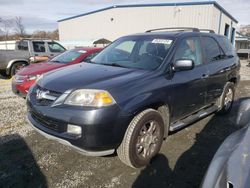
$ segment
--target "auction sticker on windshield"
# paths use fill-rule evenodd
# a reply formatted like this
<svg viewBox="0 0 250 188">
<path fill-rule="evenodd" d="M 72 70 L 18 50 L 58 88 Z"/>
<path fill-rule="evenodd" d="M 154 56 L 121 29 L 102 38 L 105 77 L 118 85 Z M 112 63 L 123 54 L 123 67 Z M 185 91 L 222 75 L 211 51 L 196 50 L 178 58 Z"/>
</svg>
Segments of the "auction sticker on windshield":
<svg viewBox="0 0 250 188">
<path fill-rule="evenodd" d="M 161 44 L 165 44 L 170 45 L 171 44 L 173 40 L 167 39 L 155 39 L 151 42 L 154 43 Z"/>
</svg>

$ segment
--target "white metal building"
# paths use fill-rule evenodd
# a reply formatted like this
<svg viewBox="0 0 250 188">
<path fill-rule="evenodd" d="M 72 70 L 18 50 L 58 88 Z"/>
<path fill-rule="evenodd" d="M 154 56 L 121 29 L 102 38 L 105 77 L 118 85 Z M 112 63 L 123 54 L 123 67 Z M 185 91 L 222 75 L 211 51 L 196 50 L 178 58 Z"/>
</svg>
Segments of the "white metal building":
<svg viewBox="0 0 250 188">
<path fill-rule="evenodd" d="M 220 34 L 227 35 L 230 40 L 234 43 L 235 29 L 238 21 L 216 2 L 210 1 L 208 2 L 199 2 L 177 3 L 151 4 L 121 5 L 113 6 L 91 12 L 60 20 L 59 21 L 59 31 L 60 41 L 93 41 L 102 38 L 112 41 L 121 36 L 136 33 L 143 32 L 149 29 L 167 27 L 196 27 L 202 29 L 211 29 Z"/>
</svg>

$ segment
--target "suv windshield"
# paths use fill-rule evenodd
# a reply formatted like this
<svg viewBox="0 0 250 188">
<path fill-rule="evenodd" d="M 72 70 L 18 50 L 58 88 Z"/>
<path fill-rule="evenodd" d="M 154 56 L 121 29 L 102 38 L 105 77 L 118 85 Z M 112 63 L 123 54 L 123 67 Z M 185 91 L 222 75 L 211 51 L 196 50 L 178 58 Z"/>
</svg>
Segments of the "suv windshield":
<svg viewBox="0 0 250 188">
<path fill-rule="evenodd" d="M 164 38 L 163 36 L 135 36 L 131 37 L 124 37 L 119 39 L 106 48 L 90 61 L 97 64 L 102 64 L 112 66 L 116 66 L 128 68 L 134 68 L 148 70 L 153 70 L 160 66 L 164 59 L 168 53 L 169 49 L 172 44 L 173 40 L 168 38 Z"/>
<path fill-rule="evenodd" d="M 79 57 L 84 53 L 86 53 L 86 51 L 81 51 L 83 50 L 78 51 L 74 50 L 69 50 L 71 51 L 67 51 L 57 56 L 50 60 L 53 62 L 61 63 L 65 64 L 69 63 L 73 61 Z"/>
</svg>

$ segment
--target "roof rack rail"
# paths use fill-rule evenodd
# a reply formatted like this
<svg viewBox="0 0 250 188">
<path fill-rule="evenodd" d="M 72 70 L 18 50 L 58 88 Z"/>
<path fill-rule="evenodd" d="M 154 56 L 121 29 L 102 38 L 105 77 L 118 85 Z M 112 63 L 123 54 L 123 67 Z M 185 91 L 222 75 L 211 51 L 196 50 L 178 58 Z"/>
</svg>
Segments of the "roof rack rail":
<svg viewBox="0 0 250 188">
<path fill-rule="evenodd" d="M 169 28 L 160 28 L 149 30 L 146 31 L 146 33 L 154 31 L 167 30 L 176 30 L 183 31 L 190 30 L 194 32 L 199 32 L 201 31 L 197 28 L 189 27 L 171 27 Z"/>
<path fill-rule="evenodd" d="M 52 40 L 54 39 L 44 38 L 31 38 L 33 37 L 29 38 L 24 38 L 20 37 L 19 40 Z"/>
<path fill-rule="evenodd" d="M 200 31 L 208 31 L 210 33 L 215 33 L 215 31 L 210 29 L 200 29 Z"/>
</svg>

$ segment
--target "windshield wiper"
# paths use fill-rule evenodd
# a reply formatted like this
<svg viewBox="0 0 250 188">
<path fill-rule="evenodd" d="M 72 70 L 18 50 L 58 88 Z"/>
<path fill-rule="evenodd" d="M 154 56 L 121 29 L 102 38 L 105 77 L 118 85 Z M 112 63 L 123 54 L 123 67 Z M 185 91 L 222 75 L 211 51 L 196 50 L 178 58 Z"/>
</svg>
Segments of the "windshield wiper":
<svg viewBox="0 0 250 188">
<path fill-rule="evenodd" d="M 113 66 L 120 67 L 125 67 L 121 65 L 116 63 L 112 63 L 111 65 Z"/>
<path fill-rule="evenodd" d="M 101 63 L 101 65 L 105 65 L 110 66 L 119 67 L 128 68 L 126 67 L 116 63 L 110 63 L 112 64 L 105 63 Z"/>
</svg>

